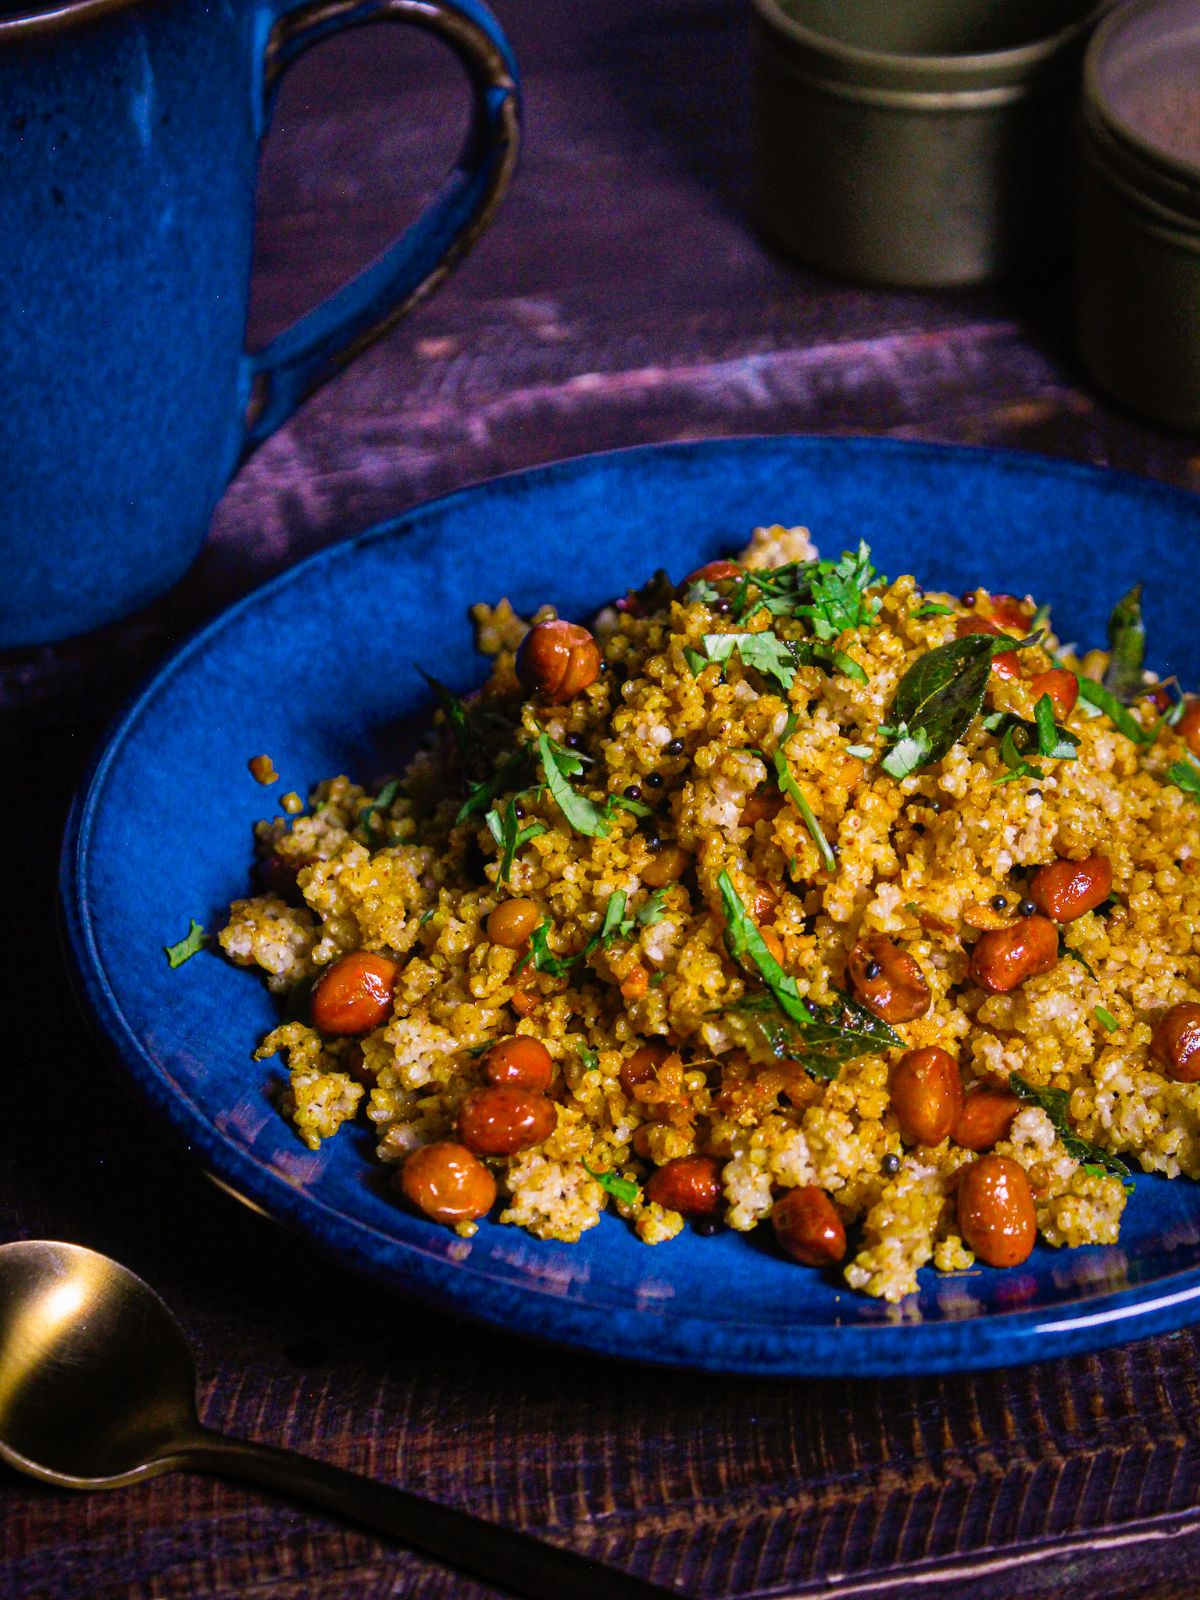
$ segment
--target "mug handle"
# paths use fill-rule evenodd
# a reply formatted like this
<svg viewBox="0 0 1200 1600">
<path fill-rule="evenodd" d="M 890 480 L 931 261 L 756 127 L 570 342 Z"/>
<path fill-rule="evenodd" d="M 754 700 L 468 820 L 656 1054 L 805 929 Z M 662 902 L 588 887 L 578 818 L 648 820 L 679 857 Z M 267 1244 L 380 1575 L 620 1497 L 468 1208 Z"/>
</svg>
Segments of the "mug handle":
<svg viewBox="0 0 1200 1600">
<path fill-rule="evenodd" d="M 476 0 L 275 0 L 262 54 L 264 131 L 282 74 L 307 50 L 342 29 L 374 23 L 409 23 L 446 42 L 467 71 L 474 97 L 471 125 L 456 164 L 430 206 L 372 264 L 261 349 L 243 356 L 243 391 L 247 419 L 239 466 L 291 415 L 308 396 L 389 329 L 444 279 L 484 230 L 508 187 L 516 163 L 520 134 L 520 101 L 516 70 L 509 45 L 492 14 Z"/>
</svg>

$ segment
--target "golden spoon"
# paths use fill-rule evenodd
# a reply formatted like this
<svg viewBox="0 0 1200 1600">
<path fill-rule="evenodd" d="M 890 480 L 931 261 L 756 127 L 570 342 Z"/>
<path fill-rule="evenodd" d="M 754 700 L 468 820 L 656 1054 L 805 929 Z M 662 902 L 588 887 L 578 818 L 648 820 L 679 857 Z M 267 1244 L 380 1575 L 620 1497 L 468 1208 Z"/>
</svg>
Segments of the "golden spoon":
<svg viewBox="0 0 1200 1600">
<path fill-rule="evenodd" d="M 289 1493 L 376 1529 L 481 1578 L 535 1600 L 663 1600 L 678 1593 L 600 1565 L 588 1558 L 425 1499 L 279 1448 L 221 1435 L 201 1425 L 195 1405 L 196 1372 L 185 1334 L 167 1307 L 145 1282 L 113 1260 L 83 1247 L 51 1241 L 20 1241 L 0 1246 L 0 1460 L 43 1481 L 80 1490 L 118 1488 L 178 1469 L 228 1473 L 274 1490 Z"/>
</svg>

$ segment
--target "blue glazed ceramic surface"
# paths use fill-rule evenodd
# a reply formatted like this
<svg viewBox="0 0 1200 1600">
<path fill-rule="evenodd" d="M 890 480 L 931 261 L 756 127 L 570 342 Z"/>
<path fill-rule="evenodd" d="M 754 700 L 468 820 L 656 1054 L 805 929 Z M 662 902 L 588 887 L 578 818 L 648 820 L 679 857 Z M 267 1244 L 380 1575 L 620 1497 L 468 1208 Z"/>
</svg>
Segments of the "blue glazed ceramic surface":
<svg viewBox="0 0 1200 1600">
<path fill-rule="evenodd" d="M 63 638 L 133 609 L 178 579 L 198 552 L 215 504 L 241 459 L 281 424 L 303 399 L 434 285 L 487 222 L 511 174 L 517 143 L 515 65 L 498 25 L 479 0 L 84 0 L 48 8 L 32 0 L 28 7 L 0 6 L 0 569 L 0 648 Z M 434 32 L 463 60 L 474 89 L 474 120 L 459 163 L 430 207 L 379 260 L 259 353 L 244 354 L 258 148 L 279 74 L 303 51 L 341 27 L 399 21 Z"/>
<path fill-rule="evenodd" d="M 215 929 L 229 900 L 246 891 L 253 823 L 272 803 L 245 770 L 248 756 L 268 751 L 288 788 L 343 770 L 369 780 L 387 770 L 430 708 L 417 662 L 462 691 L 483 679 L 465 613 L 471 600 L 509 597 L 519 612 L 549 600 L 579 619 L 662 564 L 675 576 L 740 545 L 756 523 L 805 523 L 829 553 L 866 537 L 880 566 L 956 592 L 978 583 L 1052 600 L 1062 637 L 1101 642 L 1112 600 L 1143 576 L 1153 665 L 1194 685 L 1200 677 L 1200 640 L 1175 599 L 1190 592 L 1200 528 L 1200 502 L 1179 492 L 1114 473 L 1027 457 L 867 440 L 775 438 L 652 448 L 573 461 L 465 490 L 313 558 L 232 609 L 176 654 L 115 726 L 76 805 L 64 850 L 62 890 L 69 949 L 81 994 L 129 1080 L 215 1177 L 342 1260 L 416 1295 L 516 1330 L 610 1354 L 729 1371 L 782 1374 L 925 1372 L 1003 1365 L 1093 1348 L 1180 1325 L 1200 1315 L 1200 1193 L 1190 1182 L 1138 1177 L 1119 1246 L 1058 1253 L 1041 1245 L 1023 1268 L 942 1278 L 923 1272 L 921 1292 L 898 1310 L 851 1295 L 838 1280 L 784 1262 L 765 1238 L 728 1233 L 645 1248 L 613 1214 L 571 1247 L 487 1223 L 469 1244 L 402 1209 L 388 1191 L 364 1133 L 349 1128 L 315 1154 L 302 1147 L 271 1105 L 268 1082 L 277 1070 L 249 1058 L 275 1011 L 259 980 L 207 951 L 172 972 L 161 953 L 196 918 Z"/>
</svg>

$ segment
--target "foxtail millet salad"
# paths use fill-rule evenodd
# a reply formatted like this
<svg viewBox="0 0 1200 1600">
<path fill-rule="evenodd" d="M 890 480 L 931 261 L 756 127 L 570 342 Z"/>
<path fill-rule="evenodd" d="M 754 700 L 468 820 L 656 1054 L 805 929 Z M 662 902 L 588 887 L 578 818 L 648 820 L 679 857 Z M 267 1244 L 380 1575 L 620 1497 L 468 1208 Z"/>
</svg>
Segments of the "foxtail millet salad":
<svg viewBox="0 0 1200 1600">
<path fill-rule="evenodd" d="M 646 1242 L 768 1224 L 784 1256 L 894 1302 L 915 1290 L 920 1267 L 1016 1266 L 1034 1247 L 1115 1242 L 1133 1168 L 1200 1177 L 1200 706 L 1149 675 L 1137 589 L 1112 614 L 1108 650 L 1079 656 L 1056 640 L 1046 608 L 1007 593 L 926 594 L 913 576 L 883 578 L 866 548 L 821 561 L 802 530 L 760 529 L 740 559 L 712 561 L 677 584 L 662 571 L 582 627 L 544 608 L 527 623 L 504 602 L 471 613 L 492 676 L 467 698 L 430 678 L 439 705 L 431 738 L 404 773 L 369 791 L 338 775 L 257 828 L 257 894 L 234 903 L 219 944 L 235 963 L 262 968 L 286 1015 L 256 1053 L 287 1058 L 286 1112 L 312 1148 L 354 1118 L 370 1123 L 401 1203 L 469 1236 L 486 1214 L 547 1239 L 575 1241 L 611 1208 Z"/>
</svg>

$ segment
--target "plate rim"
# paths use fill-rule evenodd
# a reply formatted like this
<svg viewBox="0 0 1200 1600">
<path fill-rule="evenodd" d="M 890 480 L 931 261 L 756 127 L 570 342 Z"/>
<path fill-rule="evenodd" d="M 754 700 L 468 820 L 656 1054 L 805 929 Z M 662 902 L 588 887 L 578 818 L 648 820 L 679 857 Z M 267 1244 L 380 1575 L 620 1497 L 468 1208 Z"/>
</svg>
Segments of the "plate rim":
<svg viewBox="0 0 1200 1600">
<path fill-rule="evenodd" d="M 216 613 L 166 654 L 126 700 L 103 733 L 74 797 L 65 827 L 58 873 L 60 937 L 73 990 L 103 1053 L 125 1085 L 210 1179 L 234 1197 L 349 1269 L 446 1311 L 589 1354 L 675 1368 L 760 1377 L 872 1377 L 986 1370 L 1092 1351 L 1200 1321 L 1200 1264 L 1136 1285 L 1041 1310 L 1016 1307 L 958 1321 L 910 1321 L 774 1324 L 707 1321 L 670 1305 L 614 1307 L 567 1298 L 537 1285 L 504 1284 L 472 1265 L 395 1238 L 308 1191 L 298 1191 L 222 1133 L 196 1103 L 168 1083 L 119 1007 L 87 915 L 87 857 L 92 828 L 105 795 L 105 777 L 149 704 L 167 690 L 176 673 L 246 612 L 269 602 L 312 570 L 387 539 L 402 541 L 428 517 L 452 513 L 458 504 L 512 486 L 585 474 L 604 464 L 779 447 L 972 462 L 981 469 L 1082 480 L 1162 501 L 1200 517 L 1200 503 L 1187 490 L 1122 469 L 1032 452 L 856 434 L 779 433 L 643 444 L 572 456 L 479 479 L 339 539 L 277 573 Z M 645 1327 L 647 1317 L 668 1334 L 649 1349 L 642 1338 L 632 1354 L 627 1329 Z M 306 1226 L 306 1213 L 317 1212 L 327 1232 Z M 552 1328 L 537 1314 L 553 1307 Z"/>
</svg>

